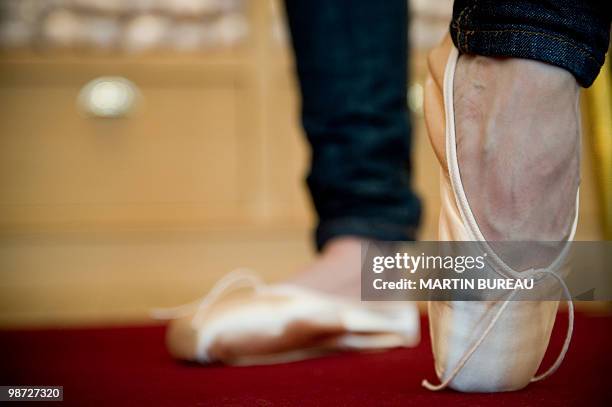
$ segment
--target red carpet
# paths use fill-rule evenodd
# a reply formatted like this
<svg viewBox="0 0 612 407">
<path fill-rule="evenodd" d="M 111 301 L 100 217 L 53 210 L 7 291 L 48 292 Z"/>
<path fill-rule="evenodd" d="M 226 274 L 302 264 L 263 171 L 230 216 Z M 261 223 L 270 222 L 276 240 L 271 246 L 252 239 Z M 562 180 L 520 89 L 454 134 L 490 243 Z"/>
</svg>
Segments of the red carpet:
<svg viewBox="0 0 612 407">
<path fill-rule="evenodd" d="M 564 364 L 553 377 L 519 392 L 500 394 L 460 394 L 450 391 L 432 393 L 420 387 L 423 377 L 434 379 L 427 326 L 423 325 L 424 339 L 418 348 L 363 355 L 346 354 L 285 365 L 258 367 L 202 367 L 177 363 L 170 359 L 163 347 L 163 329 L 158 327 L 95 329 L 0 331 L 0 385 L 64 385 L 64 402 L 55 405 L 156 406 L 408 406 L 412 405 L 497 406 L 583 406 L 612 405 L 612 317 L 589 317 L 578 314 L 574 340 Z M 553 342 L 554 351 L 559 348 L 565 323 L 560 315 Z"/>
</svg>

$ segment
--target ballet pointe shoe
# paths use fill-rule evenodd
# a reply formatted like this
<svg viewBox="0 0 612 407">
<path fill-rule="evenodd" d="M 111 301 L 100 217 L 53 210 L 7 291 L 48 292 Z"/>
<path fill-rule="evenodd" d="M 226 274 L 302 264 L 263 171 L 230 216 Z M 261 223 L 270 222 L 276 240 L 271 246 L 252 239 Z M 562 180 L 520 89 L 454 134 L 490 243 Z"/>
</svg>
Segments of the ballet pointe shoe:
<svg viewBox="0 0 612 407">
<path fill-rule="evenodd" d="M 154 310 L 153 318 L 169 320 L 167 329 L 166 342 L 170 354 L 177 359 L 205 364 L 220 363 L 230 365 L 259 365 L 292 362 L 341 351 L 370 351 L 415 346 L 420 338 L 418 312 L 414 303 L 367 303 L 339 298 L 288 284 L 274 285 L 264 284 L 258 276 L 249 270 L 239 269 L 227 275 L 218 282 L 205 297 L 192 303 L 169 309 Z"/>
<path fill-rule="evenodd" d="M 498 258 L 488 245 L 477 224 L 462 186 L 456 149 L 453 97 L 453 84 L 455 69 L 459 54 L 448 35 L 439 47 L 432 51 L 428 59 L 429 74 L 425 84 L 425 97 L 424 101 L 426 125 L 433 149 L 441 167 L 441 209 L 439 221 L 439 241 L 469 241 L 482 242 L 489 259 L 494 259 L 495 269 L 500 271 L 502 277 L 515 279 L 533 277 L 551 279 L 562 288 L 569 305 L 569 324 L 565 342 L 559 356 L 553 365 L 541 375 L 536 375 L 548 346 L 558 307 L 558 301 L 515 301 L 510 298 L 499 301 L 430 301 L 428 307 L 430 334 L 435 362 L 435 370 L 440 383 L 435 385 L 423 380 L 424 387 L 434 391 L 449 388 L 463 392 L 498 392 L 518 390 L 553 373 L 560 365 L 569 346 L 573 327 L 573 307 L 570 294 L 562 278 L 566 264 L 566 248 L 550 266 L 544 269 L 533 269 L 519 272 L 511 269 Z M 574 235 L 577 219 L 574 219 L 570 242 Z"/>
</svg>

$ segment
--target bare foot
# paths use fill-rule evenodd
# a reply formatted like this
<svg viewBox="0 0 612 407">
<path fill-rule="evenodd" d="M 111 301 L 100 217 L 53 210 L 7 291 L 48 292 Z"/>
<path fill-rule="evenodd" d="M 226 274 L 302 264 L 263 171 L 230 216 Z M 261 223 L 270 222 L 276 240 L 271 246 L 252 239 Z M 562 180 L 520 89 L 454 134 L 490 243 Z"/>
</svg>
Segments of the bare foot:
<svg viewBox="0 0 612 407">
<path fill-rule="evenodd" d="M 360 290 L 361 276 L 360 272 L 361 246 L 366 240 L 358 237 L 344 236 L 329 241 L 315 261 L 295 276 L 290 282 L 297 285 L 329 294 L 338 295 L 352 299 L 359 300 L 361 294 Z"/>
<path fill-rule="evenodd" d="M 457 63 L 454 86 L 455 121 L 457 136 L 457 149 L 461 176 L 471 208 L 486 239 L 496 241 L 516 240 L 523 241 L 559 241 L 568 239 L 576 210 L 576 197 L 580 174 L 579 164 L 580 154 L 579 89 L 573 76 L 564 70 L 544 63 L 523 59 L 462 55 Z"/>
</svg>

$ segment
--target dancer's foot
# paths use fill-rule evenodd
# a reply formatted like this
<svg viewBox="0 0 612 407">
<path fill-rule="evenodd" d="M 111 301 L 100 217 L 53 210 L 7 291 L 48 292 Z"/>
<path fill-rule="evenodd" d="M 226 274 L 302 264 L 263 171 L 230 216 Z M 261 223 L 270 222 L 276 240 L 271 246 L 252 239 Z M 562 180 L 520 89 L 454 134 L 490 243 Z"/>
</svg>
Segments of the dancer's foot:
<svg viewBox="0 0 612 407">
<path fill-rule="evenodd" d="M 512 58 L 492 58 L 470 55 L 460 55 L 455 72 L 453 86 L 454 122 L 458 163 L 462 183 L 471 209 L 484 238 L 490 242 L 505 241 L 538 241 L 543 243 L 530 248 L 530 256 L 515 256 L 510 245 L 491 244 L 506 252 L 504 259 L 517 270 L 533 267 L 545 267 L 558 255 L 571 231 L 577 206 L 576 198 L 580 176 L 580 143 L 579 88 L 573 76 L 564 70 L 538 61 Z M 429 57 L 430 70 L 433 81 L 429 84 L 430 96 L 435 86 L 437 93 L 442 91 L 445 60 L 448 54 L 449 39 L 446 46 L 435 49 Z M 429 120 L 427 124 L 433 147 L 446 172 L 445 140 L 442 121 Z M 429 97 L 426 103 L 430 117 L 444 117 L 443 107 L 438 99 Z"/>
<path fill-rule="evenodd" d="M 356 300 L 360 299 L 360 286 L 361 278 L 360 271 L 361 245 L 367 241 L 360 237 L 345 236 L 330 240 L 325 246 L 322 252 L 312 263 L 289 280 L 289 283 L 328 294 Z"/>
<path fill-rule="evenodd" d="M 454 102 L 457 151 L 461 176 L 468 200 L 479 226 L 488 241 L 561 241 L 567 239 L 573 222 L 579 178 L 580 140 L 579 105 L 579 87 L 573 76 L 563 69 L 537 61 L 512 58 L 492 58 L 470 55 L 461 55 L 457 64 L 454 83 Z"/>
<path fill-rule="evenodd" d="M 220 362 L 230 364 L 255 364 L 278 363 L 307 358 L 334 351 L 386 349 L 396 347 L 414 346 L 420 338 L 418 312 L 413 303 L 363 303 L 359 301 L 361 239 L 348 237 L 332 240 L 317 260 L 289 282 L 267 286 L 251 272 L 238 271 L 225 277 L 201 301 L 164 312 L 160 316 L 170 319 L 167 337 L 168 348 L 174 357 L 203 363 Z"/>
<path fill-rule="evenodd" d="M 426 121 L 432 144 L 443 169 L 440 223 L 440 240 L 564 240 L 573 238 L 577 208 L 579 133 L 577 114 L 577 87 L 572 78 L 559 70 L 531 61 L 483 59 L 479 57 L 460 56 L 448 37 L 444 44 L 434 51 L 429 59 L 430 79 L 427 83 L 425 104 Z M 570 305 L 570 321 L 565 343 L 555 363 L 541 375 L 535 376 L 548 345 L 557 306 L 557 301 L 433 301 L 429 303 L 430 329 L 439 385 L 423 382 L 432 391 L 448 387 L 467 392 L 491 392 L 515 390 L 546 377 L 558 368 L 567 350 L 571 336 L 573 309 Z M 530 258 L 520 267 L 497 264 L 491 269 L 505 278 L 517 278 L 519 269 L 530 275 L 546 272 L 565 288 L 558 269 L 563 266 L 563 256 L 558 256 L 554 266 L 541 270 Z"/>
</svg>

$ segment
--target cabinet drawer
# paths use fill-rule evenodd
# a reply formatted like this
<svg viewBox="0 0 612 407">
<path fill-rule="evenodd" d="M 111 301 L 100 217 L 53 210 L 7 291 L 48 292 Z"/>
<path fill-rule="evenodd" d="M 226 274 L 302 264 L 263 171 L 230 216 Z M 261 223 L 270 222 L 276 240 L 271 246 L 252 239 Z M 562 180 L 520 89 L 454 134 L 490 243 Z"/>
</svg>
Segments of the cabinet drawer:
<svg viewBox="0 0 612 407">
<path fill-rule="evenodd" d="M 0 195 L 0 224 L 10 228 L 28 225 L 97 224 L 106 223 L 147 224 L 220 221 L 236 216 L 247 203 L 247 195 L 241 183 L 249 183 L 249 160 L 241 160 L 247 144 L 239 139 L 249 133 L 238 130 L 240 103 L 246 91 L 229 69 L 218 75 L 192 67 L 138 64 L 132 65 L 41 65 L 3 66 L 0 83 L 0 169 L 2 188 Z M 122 75 L 136 84 L 143 95 L 133 115 L 118 119 L 89 118 L 78 109 L 76 100 L 83 85 L 98 75 Z"/>
</svg>

